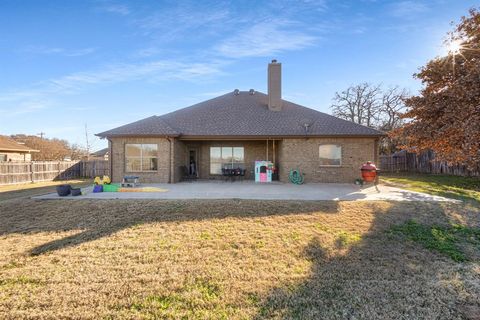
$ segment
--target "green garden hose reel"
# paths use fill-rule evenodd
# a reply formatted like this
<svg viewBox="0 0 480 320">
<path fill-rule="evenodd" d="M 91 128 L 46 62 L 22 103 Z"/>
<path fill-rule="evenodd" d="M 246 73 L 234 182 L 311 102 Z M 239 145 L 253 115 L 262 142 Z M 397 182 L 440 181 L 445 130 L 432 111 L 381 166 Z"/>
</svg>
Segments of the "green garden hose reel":
<svg viewBox="0 0 480 320">
<path fill-rule="evenodd" d="M 291 169 L 289 173 L 289 180 L 294 184 L 300 185 L 304 183 L 304 174 L 302 174 L 299 170 L 293 169 Z"/>
</svg>

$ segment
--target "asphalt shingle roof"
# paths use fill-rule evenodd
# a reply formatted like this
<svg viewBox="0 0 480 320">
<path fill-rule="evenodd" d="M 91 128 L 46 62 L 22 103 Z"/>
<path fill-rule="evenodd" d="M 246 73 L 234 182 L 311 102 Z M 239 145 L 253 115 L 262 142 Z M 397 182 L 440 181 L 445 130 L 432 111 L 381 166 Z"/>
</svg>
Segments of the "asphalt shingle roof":
<svg viewBox="0 0 480 320">
<path fill-rule="evenodd" d="M 33 149 L 22 144 L 20 144 L 14 140 L 8 137 L 4 136 L 0 136 L 0 151 L 6 151 L 27 152 L 38 152 L 38 150 Z"/>
<path fill-rule="evenodd" d="M 95 152 L 91 153 L 91 156 L 99 157 L 103 157 L 104 156 L 109 152 L 109 148 L 105 148 L 101 149 Z"/>
<path fill-rule="evenodd" d="M 253 95 L 246 91 L 241 91 L 237 96 L 233 92 L 160 116 L 154 116 L 97 134 L 102 137 L 135 135 L 196 136 L 303 136 L 348 136 L 352 135 L 369 136 L 379 136 L 384 134 L 380 131 L 348 121 L 284 100 L 281 111 L 268 111 L 268 95 L 257 91 Z"/>
</svg>

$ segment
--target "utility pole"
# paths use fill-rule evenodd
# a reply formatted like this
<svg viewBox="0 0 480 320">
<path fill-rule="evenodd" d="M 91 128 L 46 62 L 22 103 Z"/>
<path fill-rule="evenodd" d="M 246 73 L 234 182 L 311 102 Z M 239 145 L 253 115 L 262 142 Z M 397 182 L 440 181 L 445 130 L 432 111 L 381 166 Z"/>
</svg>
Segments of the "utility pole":
<svg viewBox="0 0 480 320">
<path fill-rule="evenodd" d="M 42 138 L 42 141 L 45 134 L 44 132 L 41 132 L 36 135 L 40 136 L 41 140 Z"/>
<path fill-rule="evenodd" d="M 86 144 L 87 160 L 89 160 L 90 150 L 90 146 L 88 136 L 87 123 L 85 123 L 85 132 Z"/>
</svg>

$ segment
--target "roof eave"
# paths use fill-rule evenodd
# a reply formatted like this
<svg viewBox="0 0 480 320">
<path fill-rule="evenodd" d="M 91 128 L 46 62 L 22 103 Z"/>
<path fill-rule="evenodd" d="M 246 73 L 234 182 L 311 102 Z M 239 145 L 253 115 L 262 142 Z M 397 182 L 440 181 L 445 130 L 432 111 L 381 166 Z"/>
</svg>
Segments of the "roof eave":
<svg viewBox="0 0 480 320">
<path fill-rule="evenodd" d="M 40 152 L 39 150 L 31 149 L 22 149 L 8 148 L 4 148 L 0 147 L 0 151 L 17 152 L 29 153 L 32 152 Z"/>
<path fill-rule="evenodd" d="M 178 138 L 181 140 L 212 140 L 219 139 L 224 140 L 228 139 L 233 140 L 253 140 L 278 139 L 288 139 L 311 138 L 379 138 L 385 136 L 385 134 L 374 134 L 368 135 L 348 134 L 326 135 L 320 135 L 308 134 L 306 135 L 182 135 Z"/>
<path fill-rule="evenodd" d="M 181 135 L 177 134 L 106 134 L 100 133 L 94 135 L 97 136 L 101 138 L 112 138 L 131 137 L 143 137 L 147 138 L 152 137 L 178 137 Z"/>
</svg>

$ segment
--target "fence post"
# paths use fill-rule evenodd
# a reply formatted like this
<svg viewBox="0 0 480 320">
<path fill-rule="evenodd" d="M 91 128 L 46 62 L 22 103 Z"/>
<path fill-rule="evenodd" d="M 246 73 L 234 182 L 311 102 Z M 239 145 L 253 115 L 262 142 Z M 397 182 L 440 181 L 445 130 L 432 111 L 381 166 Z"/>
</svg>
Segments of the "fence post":
<svg viewBox="0 0 480 320">
<path fill-rule="evenodd" d="M 33 160 L 31 163 L 30 161 L 29 168 L 31 179 L 30 179 L 32 183 L 36 182 L 34 180 L 34 169 Z"/>
</svg>

